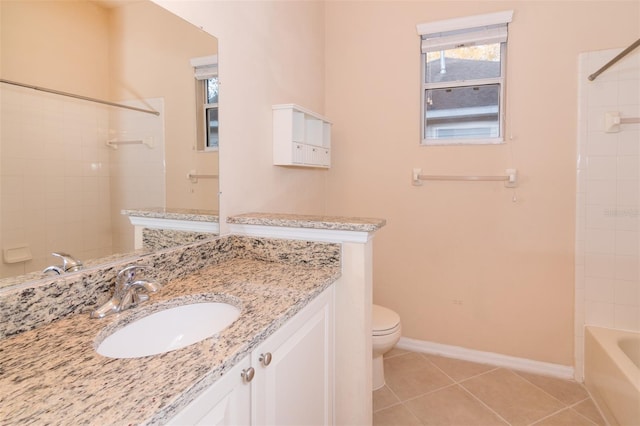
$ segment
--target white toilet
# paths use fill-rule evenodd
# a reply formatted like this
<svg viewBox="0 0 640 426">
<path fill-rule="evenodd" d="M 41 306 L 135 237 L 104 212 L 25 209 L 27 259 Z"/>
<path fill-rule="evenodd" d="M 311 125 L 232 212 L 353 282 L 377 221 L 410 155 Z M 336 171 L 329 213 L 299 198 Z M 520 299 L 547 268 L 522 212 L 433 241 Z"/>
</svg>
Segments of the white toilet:
<svg viewBox="0 0 640 426">
<path fill-rule="evenodd" d="M 377 390 L 385 385 L 383 359 L 383 355 L 394 347 L 401 337 L 401 329 L 400 318 L 398 314 L 392 310 L 385 307 L 373 304 L 372 313 L 372 336 L 373 358 L 372 372 L 373 380 L 373 390 Z"/>
</svg>

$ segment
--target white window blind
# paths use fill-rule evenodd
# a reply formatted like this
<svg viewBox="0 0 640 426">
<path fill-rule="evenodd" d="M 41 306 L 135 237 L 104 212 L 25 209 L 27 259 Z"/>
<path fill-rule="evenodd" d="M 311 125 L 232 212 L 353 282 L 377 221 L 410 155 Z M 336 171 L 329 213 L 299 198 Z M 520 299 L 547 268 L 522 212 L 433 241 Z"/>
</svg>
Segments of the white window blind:
<svg viewBox="0 0 640 426">
<path fill-rule="evenodd" d="M 193 58 L 190 60 L 191 64 L 194 68 L 194 75 L 195 79 L 200 80 L 205 80 L 218 76 L 218 60 L 217 55 L 212 55 L 203 57 Z"/>
<path fill-rule="evenodd" d="M 417 25 L 417 30 L 422 39 L 421 49 L 423 53 L 433 51 L 478 45 L 507 42 L 507 25 L 512 19 L 513 11 L 501 12 L 453 19 Z"/>
</svg>

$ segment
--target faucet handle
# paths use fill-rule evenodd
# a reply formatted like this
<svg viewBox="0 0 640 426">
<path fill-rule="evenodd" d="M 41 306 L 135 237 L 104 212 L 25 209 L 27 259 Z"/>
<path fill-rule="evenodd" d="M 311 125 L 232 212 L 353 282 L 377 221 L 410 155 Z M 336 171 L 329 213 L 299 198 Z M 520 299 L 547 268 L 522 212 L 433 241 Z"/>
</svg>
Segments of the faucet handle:
<svg viewBox="0 0 640 426">
<path fill-rule="evenodd" d="M 61 269 L 65 272 L 75 272 L 81 270 L 83 266 L 82 262 L 71 255 L 67 253 L 59 252 L 53 252 L 52 255 L 61 258 L 63 263 Z"/>
<path fill-rule="evenodd" d="M 116 279 L 116 284 L 122 286 L 133 283 L 134 281 L 138 280 L 138 275 L 143 271 L 152 269 L 151 267 L 142 265 L 132 265 L 125 268 L 118 272 Z"/>
</svg>

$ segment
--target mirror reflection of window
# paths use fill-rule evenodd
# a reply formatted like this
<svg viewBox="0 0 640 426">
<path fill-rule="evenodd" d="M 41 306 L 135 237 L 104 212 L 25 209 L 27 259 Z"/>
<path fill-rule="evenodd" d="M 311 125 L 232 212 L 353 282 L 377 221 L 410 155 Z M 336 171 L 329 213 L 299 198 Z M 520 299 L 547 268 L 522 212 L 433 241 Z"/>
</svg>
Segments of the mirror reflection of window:
<svg viewBox="0 0 640 426">
<path fill-rule="evenodd" d="M 218 130 L 219 126 L 218 117 L 218 77 L 212 77 L 204 81 L 206 89 L 206 103 L 204 106 L 206 113 L 206 123 L 207 130 L 206 134 L 205 149 L 217 149 L 219 141 Z"/>
<path fill-rule="evenodd" d="M 219 146 L 219 123 L 218 116 L 219 82 L 217 72 L 217 55 L 210 56 L 191 59 L 191 64 L 194 68 L 194 75 L 196 82 L 196 106 L 197 140 L 196 147 L 198 151 L 217 151 Z"/>
</svg>

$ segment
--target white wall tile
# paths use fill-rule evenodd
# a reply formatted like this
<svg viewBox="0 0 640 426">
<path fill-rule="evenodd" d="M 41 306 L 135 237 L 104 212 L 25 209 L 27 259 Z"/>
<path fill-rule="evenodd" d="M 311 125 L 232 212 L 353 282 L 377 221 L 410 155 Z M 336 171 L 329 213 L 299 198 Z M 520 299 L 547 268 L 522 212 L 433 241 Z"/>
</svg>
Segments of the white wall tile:
<svg viewBox="0 0 640 426">
<path fill-rule="evenodd" d="M 618 106 L 618 90 L 619 82 L 613 79 L 609 81 L 602 81 L 604 80 L 597 81 L 593 84 L 587 85 L 587 94 L 590 106 Z"/>
<path fill-rule="evenodd" d="M 617 133 L 618 137 L 618 155 L 627 156 L 636 156 L 640 155 L 640 131 L 626 127 L 625 127 L 624 131 Z"/>
<path fill-rule="evenodd" d="M 619 133 L 591 132 L 587 134 L 587 145 L 586 155 L 591 156 L 617 156 L 617 147 L 619 139 Z"/>
<path fill-rule="evenodd" d="M 586 277 L 585 281 L 586 287 L 586 291 L 585 296 L 587 301 L 603 302 L 608 303 L 614 303 L 615 299 L 615 290 L 614 279 L 610 278 L 602 278 Z"/>
<path fill-rule="evenodd" d="M 614 254 L 616 247 L 616 231 L 612 229 L 590 229 L 586 231 L 585 240 L 585 253 L 590 254 Z"/>
<path fill-rule="evenodd" d="M 617 179 L 588 179 L 586 182 L 586 192 L 585 197 L 587 205 L 615 205 L 617 200 Z"/>
<path fill-rule="evenodd" d="M 615 278 L 623 280 L 629 280 L 636 281 L 640 280 L 640 259 L 637 255 L 633 256 L 625 255 L 615 255 Z"/>
<path fill-rule="evenodd" d="M 615 305 L 612 303 L 607 303 L 590 301 L 586 301 L 586 308 L 585 321 L 587 325 L 591 325 L 605 327 L 613 327 L 615 323 L 614 310 Z"/>
<path fill-rule="evenodd" d="M 630 105 L 638 105 L 640 102 L 640 79 L 631 79 L 627 80 L 619 81 L 618 92 L 618 104 L 623 106 Z"/>
<path fill-rule="evenodd" d="M 628 305 L 633 306 L 640 307 L 640 282 L 636 281 L 614 280 L 614 303 L 621 305 Z"/>
<path fill-rule="evenodd" d="M 587 82 L 586 77 L 619 53 L 620 48 L 586 53 L 579 56 L 579 108 L 578 151 L 579 155 L 578 194 L 576 211 L 576 247 L 584 247 L 585 255 L 576 254 L 576 271 L 583 270 L 585 275 L 576 274 L 575 289 L 576 377 L 580 377 L 581 367 L 584 361 L 583 334 L 580 330 L 584 324 L 635 330 L 640 332 L 640 124 L 622 124 L 618 133 L 604 133 L 604 114 L 608 111 L 619 111 L 622 117 L 640 117 L 640 51 L 633 52 L 599 76 L 594 82 Z"/>
<path fill-rule="evenodd" d="M 621 206 L 636 207 L 640 204 L 640 180 L 636 179 L 626 179 L 617 181 L 616 189 L 617 195 L 616 193 L 617 204 Z"/>
<path fill-rule="evenodd" d="M 614 323 L 613 327 L 620 329 L 636 331 L 640 331 L 640 308 L 631 306 L 621 305 L 615 305 L 614 310 Z"/>
<path fill-rule="evenodd" d="M 636 231 L 640 230 L 640 210 L 637 206 L 633 207 L 622 206 L 617 209 L 617 214 L 615 218 L 615 229 L 620 230 L 627 230 Z"/>
<path fill-rule="evenodd" d="M 615 235 L 615 255 L 625 255 L 638 257 L 640 254 L 640 232 L 636 231 L 624 230 L 616 230 Z"/>
<path fill-rule="evenodd" d="M 619 156 L 617 160 L 617 175 L 618 179 L 636 179 L 640 178 L 640 158 L 637 156 Z"/>
<path fill-rule="evenodd" d="M 602 254 L 585 254 L 585 277 L 614 279 L 616 276 L 616 261 L 614 255 Z"/>
<path fill-rule="evenodd" d="M 618 218 L 616 214 L 616 208 L 614 203 L 609 205 L 587 205 L 585 208 L 586 213 L 585 217 L 586 225 L 586 229 L 616 229 L 616 222 Z"/>
<path fill-rule="evenodd" d="M 618 174 L 617 169 L 618 165 L 616 156 L 589 156 L 587 160 L 588 166 L 588 171 L 587 175 L 589 179 L 616 179 Z"/>
</svg>

